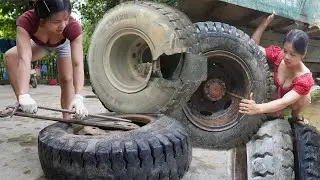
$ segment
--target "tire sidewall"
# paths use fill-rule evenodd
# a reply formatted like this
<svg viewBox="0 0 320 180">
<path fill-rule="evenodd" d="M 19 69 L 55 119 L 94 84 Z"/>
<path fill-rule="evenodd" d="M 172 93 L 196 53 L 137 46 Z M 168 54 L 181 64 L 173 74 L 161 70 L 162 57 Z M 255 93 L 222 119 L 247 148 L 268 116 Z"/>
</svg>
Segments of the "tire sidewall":
<svg viewBox="0 0 320 180">
<path fill-rule="evenodd" d="M 153 179 L 160 176 L 171 177 L 174 179 L 180 179 L 188 170 L 191 163 L 192 151 L 192 146 L 188 134 L 180 123 L 169 117 L 165 116 L 157 116 L 148 124 L 135 130 L 124 132 L 115 132 L 107 135 L 95 136 L 74 135 L 67 131 L 70 125 L 63 123 L 56 123 L 49 126 L 40 131 L 38 138 L 38 152 L 41 165 L 45 173 L 48 178 L 54 177 L 59 179 L 63 178 L 72 179 L 101 179 L 110 178 L 131 179 L 135 178 L 140 179 Z"/>
<path fill-rule="evenodd" d="M 252 80 L 252 86 L 253 98 L 256 103 L 262 103 L 266 101 L 268 97 L 268 91 L 269 87 L 267 61 L 255 43 L 244 33 L 229 25 L 217 22 L 202 22 L 194 24 L 199 28 L 198 33 L 200 40 L 200 45 L 201 53 L 207 53 L 213 51 L 225 51 L 235 55 L 242 60 L 242 66 L 249 70 L 249 75 Z M 203 130 L 194 125 L 185 114 L 178 113 L 182 118 L 182 123 L 187 127 L 196 146 L 205 147 L 213 147 L 219 149 L 229 149 L 247 142 L 254 133 L 257 132 L 266 116 L 262 115 L 243 115 L 239 114 L 235 122 L 227 128 L 214 131 L 209 131 Z M 208 28 L 212 28 L 217 25 L 216 30 L 208 32 Z M 186 106 L 183 107 L 184 111 L 188 111 Z M 248 97 L 251 92 L 247 92 Z M 229 31 L 225 30 L 229 27 Z"/>
<path fill-rule="evenodd" d="M 190 44 L 194 45 L 195 38 L 184 41 L 178 37 L 192 33 L 191 29 L 195 30 L 194 26 L 188 26 L 189 30 L 185 31 L 177 32 L 175 25 L 181 29 L 187 24 L 172 23 L 170 19 L 165 15 L 165 11 L 174 14 L 174 9 L 167 6 L 158 6 L 162 8 L 168 8 L 161 11 L 156 9 L 157 3 L 147 2 L 142 2 L 135 4 L 130 2 L 121 4 L 107 12 L 96 28 L 89 49 L 89 67 L 91 84 L 99 98 L 107 108 L 112 111 L 124 113 L 139 113 L 166 112 L 171 110 L 171 105 L 176 105 L 185 99 L 178 97 L 183 87 L 191 80 L 185 80 L 181 78 L 176 80 L 170 80 L 162 78 L 151 78 L 148 83 L 147 87 L 140 91 L 135 93 L 125 93 L 115 88 L 109 80 L 105 72 L 105 59 L 109 59 L 108 49 L 107 45 L 111 37 L 120 30 L 127 29 L 134 29 L 142 33 L 151 50 L 153 58 L 153 60 L 163 54 L 173 53 L 167 51 L 173 51 L 176 53 L 183 53 L 193 48 L 187 46 Z M 196 82 L 191 86 L 198 86 L 200 82 Z M 182 61 L 192 61 L 186 58 Z M 193 63 L 187 63 L 189 66 Z M 191 93 L 185 95 L 191 96 Z M 184 20 L 183 23 L 188 20 Z M 185 67 L 189 69 L 190 67 Z"/>
<path fill-rule="evenodd" d="M 263 122 L 262 118 L 259 116 L 253 115 L 252 119 L 241 119 L 231 128 L 226 129 L 222 131 L 214 131 L 216 132 L 202 130 L 193 124 L 187 117 L 182 109 L 178 109 L 172 113 L 172 117 L 176 118 L 184 125 L 190 134 L 192 140 L 193 146 L 203 148 L 212 148 L 220 150 L 227 150 L 235 147 L 240 145 L 244 145 L 254 133 L 256 133 Z"/>
</svg>

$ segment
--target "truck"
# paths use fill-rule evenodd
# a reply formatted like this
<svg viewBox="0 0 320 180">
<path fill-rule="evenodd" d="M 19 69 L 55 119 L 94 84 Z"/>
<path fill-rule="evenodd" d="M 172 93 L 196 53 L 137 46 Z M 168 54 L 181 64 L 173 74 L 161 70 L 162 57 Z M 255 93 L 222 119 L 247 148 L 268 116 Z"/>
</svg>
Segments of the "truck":
<svg viewBox="0 0 320 180">
<path fill-rule="evenodd" d="M 304 62 L 310 69 L 317 80 L 320 75 L 320 55 L 318 49 L 320 45 L 320 3 L 314 0 L 179 0 L 171 6 L 159 2 L 134 0 L 136 1 L 123 1 L 115 7 L 107 11 L 96 27 L 91 40 L 88 59 L 91 86 L 94 92 L 107 110 L 113 113 L 145 114 L 159 113 L 176 119 L 190 133 L 192 146 L 225 150 L 245 146 L 245 179 L 293 179 L 298 176 L 302 179 L 308 179 L 309 177 L 320 178 L 320 162 L 315 158 L 310 159 L 315 166 L 309 167 L 307 157 L 319 157 L 318 130 L 291 124 L 286 121 L 277 119 L 272 121 L 265 115 L 246 115 L 239 113 L 238 105 L 243 98 L 248 98 L 252 91 L 255 102 L 260 103 L 272 100 L 275 89 L 273 85 L 272 70 L 263 54 L 250 36 L 262 19 L 273 12 L 276 12 L 276 17 L 263 35 L 261 45 L 266 46 L 273 44 L 281 46 L 284 34 L 294 27 L 304 30 L 310 37 L 308 52 Z M 171 179 L 180 179 L 188 169 L 188 161 L 183 162 L 184 169 L 180 167 L 174 172 L 168 171 L 169 162 L 163 164 L 166 170 L 157 173 L 155 180 L 164 177 Z M 171 136 L 168 140 L 161 139 L 157 146 L 163 146 L 164 157 L 166 153 L 168 142 L 175 148 L 175 140 L 180 139 L 180 146 L 187 151 L 185 139 Z M 307 150 L 307 141 L 298 137 L 308 137 L 313 148 L 312 152 Z M 153 149 L 154 144 L 150 144 L 151 153 L 161 153 Z M 139 152 L 143 151 L 139 145 L 132 146 Z M 123 156 L 127 158 L 128 149 L 124 148 Z M 160 160 L 154 157 L 154 166 Z M 150 128 L 155 133 L 161 132 L 154 128 Z M 114 177 L 127 177 L 116 171 L 120 175 Z M 176 171 L 178 176 L 171 177 Z M 190 153 L 185 157 L 190 160 Z M 130 159 L 125 159 L 128 166 Z M 156 125 L 161 128 L 167 125 Z M 186 133 L 179 133 L 181 137 Z"/>
<path fill-rule="evenodd" d="M 262 117 L 244 116 L 238 112 L 238 104 L 242 97 L 248 98 L 250 91 L 254 94 L 258 103 L 264 102 L 273 97 L 272 75 L 265 59 L 254 42 L 250 40 L 250 35 L 265 16 L 273 12 L 277 15 L 262 37 L 261 46 L 274 45 L 281 45 L 284 34 L 293 28 L 303 29 L 311 37 L 307 55 L 304 61 L 313 73 L 315 80 L 319 77 L 320 68 L 318 47 L 320 41 L 319 20 L 320 14 L 318 10 L 319 4 L 314 0 L 295 0 L 291 1 L 273 0 L 264 1 L 236 0 L 203 0 L 199 1 L 183 0 L 177 2 L 174 8 L 148 1 L 125 2 L 106 13 L 104 17 L 97 26 L 93 35 L 89 51 L 89 63 L 90 79 L 94 91 L 108 110 L 117 112 L 132 113 L 161 112 L 171 114 L 177 114 L 178 119 L 186 115 L 187 119 L 180 120 L 194 133 L 194 143 L 201 145 L 225 149 L 246 141 L 256 132 L 262 122 Z M 184 113 L 174 111 L 182 107 Z M 252 118 L 255 120 L 241 120 Z"/>
</svg>

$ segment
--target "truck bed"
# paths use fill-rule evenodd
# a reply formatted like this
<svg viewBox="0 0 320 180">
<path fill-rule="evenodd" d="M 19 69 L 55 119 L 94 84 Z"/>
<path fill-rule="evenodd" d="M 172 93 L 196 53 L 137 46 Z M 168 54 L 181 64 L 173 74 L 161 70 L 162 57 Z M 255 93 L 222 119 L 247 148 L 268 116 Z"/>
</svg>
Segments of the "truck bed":
<svg viewBox="0 0 320 180">
<path fill-rule="evenodd" d="M 320 40 L 320 5 L 319 0 L 196 0 L 181 0 L 179 3 L 179 8 L 188 15 L 193 22 L 206 21 L 218 21 L 227 23 L 237 27 L 256 28 L 263 17 L 275 11 L 277 15 L 273 22 L 267 29 L 273 32 L 282 34 L 293 28 L 298 28 L 304 30 L 313 39 Z"/>
<path fill-rule="evenodd" d="M 253 31 L 259 24 L 264 17 L 270 14 L 274 11 L 276 12 L 276 16 L 263 35 L 261 41 L 261 46 L 267 46 L 272 44 L 281 46 L 283 37 L 285 33 L 294 28 L 302 29 L 308 34 L 311 40 L 309 45 L 308 52 L 304 60 L 305 63 L 313 73 L 315 77 L 320 77 L 320 27 L 320 4 L 319 0 L 196 0 L 180 0 L 177 7 L 184 12 L 193 22 L 208 21 L 216 21 L 229 24 L 241 29 L 248 34 L 251 35 Z"/>
</svg>

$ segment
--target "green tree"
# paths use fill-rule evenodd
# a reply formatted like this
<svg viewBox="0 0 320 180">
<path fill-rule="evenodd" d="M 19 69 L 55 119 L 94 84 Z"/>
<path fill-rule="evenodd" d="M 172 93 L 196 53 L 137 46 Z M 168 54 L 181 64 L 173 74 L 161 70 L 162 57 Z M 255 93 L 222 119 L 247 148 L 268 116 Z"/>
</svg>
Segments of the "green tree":
<svg viewBox="0 0 320 180">
<path fill-rule="evenodd" d="M 81 1 L 76 1 L 74 4 L 74 8 L 78 10 L 80 12 L 83 32 L 83 40 L 84 44 L 83 45 L 84 49 L 84 53 L 87 54 L 90 43 L 91 36 L 94 30 L 96 25 L 106 12 L 106 11 L 115 6 L 121 2 L 118 0 L 85 0 Z"/>
<path fill-rule="evenodd" d="M 25 11 L 31 7 L 31 1 L 22 0 L 11 0 L 7 1 L 1 1 L 0 4 L 0 37 L 3 38 L 15 38 L 16 30 L 16 20 L 18 17 L 20 15 Z"/>
</svg>

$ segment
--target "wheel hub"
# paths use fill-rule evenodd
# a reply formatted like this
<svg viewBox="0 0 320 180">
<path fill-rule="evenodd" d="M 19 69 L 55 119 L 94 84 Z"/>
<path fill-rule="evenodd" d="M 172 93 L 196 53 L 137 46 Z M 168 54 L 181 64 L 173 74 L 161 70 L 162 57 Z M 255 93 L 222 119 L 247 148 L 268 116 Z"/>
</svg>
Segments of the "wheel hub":
<svg viewBox="0 0 320 180">
<path fill-rule="evenodd" d="M 225 96 L 226 88 L 225 84 L 222 80 L 218 79 L 212 79 L 207 81 L 204 87 L 204 92 L 206 96 L 205 97 L 212 101 L 217 101 L 223 98 L 224 94 Z"/>
<path fill-rule="evenodd" d="M 153 69 L 153 65 L 158 62 L 153 60 L 152 53 L 152 47 L 150 41 L 146 35 L 138 30 L 132 29 L 124 29 L 114 34 L 107 44 L 111 47 L 108 47 L 109 51 L 105 53 L 110 57 L 104 59 L 104 69 L 107 77 L 112 85 L 117 89 L 122 92 L 130 94 L 139 92 L 147 87 L 152 75 Z"/>
<path fill-rule="evenodd" d="M 194 125 L 203 130 L 219 132 L 231 128 L 240 122 L 243 115 L 239 113 L 239 107 L 240 99 L 230 95 L 226 92 L 231 92 L 241 96 L 246 93 L 252 81 L 251 75 L 249 74 L 250 70 L 242 59 L 234 54 L 226 51 L 216 50 L 204 54 L 208 57 L 208 75 L 207 81 L 203 82 L 192 96 L 183 109 L 188 118 Z"/>
</svg>

